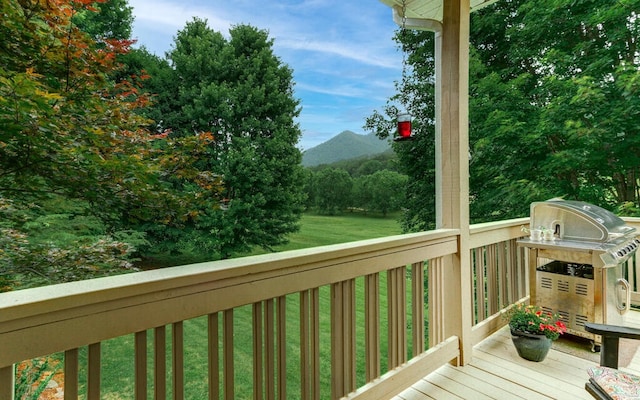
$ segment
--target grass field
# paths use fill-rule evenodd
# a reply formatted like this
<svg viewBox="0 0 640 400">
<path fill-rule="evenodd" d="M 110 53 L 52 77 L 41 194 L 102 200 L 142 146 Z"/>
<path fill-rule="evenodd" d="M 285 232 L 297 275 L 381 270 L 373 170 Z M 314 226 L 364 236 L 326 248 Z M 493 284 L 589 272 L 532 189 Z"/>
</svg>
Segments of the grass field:
<svg viewBox="0 0 640 400">
<path fill-rule="evenodd" d="M 289 237 L 290 243 L 276 247 L 276 251 L 283 251 L 300 249 L 325 245 L 335 244 L 367 239 L 396 235 L 402 233 L 396 214 L 385 217 L 368 216 L 360 213 L 347 213 L 337 216 L 331 216 L 312 214 L 303 214 L 300 224 L 300 230 Z M 256 249 L 250 255 L 263 254 L 264 250 Z"/>
<path fill-rule="evenodd" d="M 379 218 L 353 214 L 338 216 L 323 216 L 307 214 L 302 218 L 300 231 L 292 235 L 288 244 L 277 248 L 278 251 L 291 250 L 393 235 L 401 233 L 395 217 Z M 127 399 L 132 397 L 134 386 L 133 336 L 129 335 L 104 342 L 102 352 L 102 399 Z M 185 399 L 206 399 L 207 389 L 206 369 L 207 359 L 207 321 L 205 317 L 184 322 L 185 340 L 185 376 L 186 388 Z M 236 399 L 252 398 L 252 314 L 251 305 L 234 310 L 234 322 Z M 296 399 L 300 397 L 299 380 L 299 294 L 287 295 L 287 398 Z M 328 393 L 331 381 L 330 348 L 330 317 L 329 308 L 330 290 L 328 286 L 320 289 L 321 325 L 321 383 L 324 393 Z M 364 349 L 364 336 L 363 327 L 364 315 L 363 294 L 364 286 L 362 278 L 356 281 L 357 295 L 357 349 Z M 149 371 L 153 371 L 153 331 L 148 331 Z M 381 274 L 381 310 L 386 309 L 386 274 Z M 359 386 L 364 383 L 364 359 L 360 356 L 357 360 Z M 168 348 L 167 373 L 168 390 L 171 391 L 171 352 Z M 387 344 L 384 336 L 381 341 L 383 348 L 383 370 Z M 171 342 L 171 328 L 167 327 L 167 347 Z M 153 375 L 148 380 L 151 385 L 148 395 L 152 396 Z M 260 250 L 250 254 L 261 254 Z M 387 327 L 381 327 L 383 333 Z"/>
<path fill-rule="evenodd" d="M 307 213 L 302 215 L 300 223 L 300 230 L 289 236 L 289 244 L 275 246 L 274 250 L 279 252 L 354 241 L 394 235 L 402 233 L 397 214 L 391 214 L 385 218 L 374 214 L 369 216 L 356 212 L 334 216 L 330 216 Z M 156 254 L 141 261 L 137 266 L 143 269 L 151 269 L 209 261 L 205 254 L 182 254 L 178 255 Z M 238 257 L 268 253 L 267 250 L 257 248 L 250 252 L 237 255 Z"/>
</svg>

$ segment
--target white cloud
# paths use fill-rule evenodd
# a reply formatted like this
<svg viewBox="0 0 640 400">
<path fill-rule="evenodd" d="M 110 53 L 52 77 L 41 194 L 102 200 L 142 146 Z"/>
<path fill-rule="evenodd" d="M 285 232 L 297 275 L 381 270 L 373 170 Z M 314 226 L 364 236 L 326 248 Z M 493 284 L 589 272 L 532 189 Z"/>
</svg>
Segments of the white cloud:
<svg viewBox="0 0 640 400">
<path fill-rule="evenodd" d="M 356 61 L 363 64 L 385 68 L 398 69 L 397 57 L 388 57 L 384 55 L 374 54 L 369 51 L 360 44 L 352 42 L 347 45 L 343 43 L 323 41 L 303 41 L 292 39 L 282 39 L 277 41 L 277 46 L 295 50 L 300 50 L 312 52 L 322 53 L 326 55 L 333 55 Z"/>
<path fill-rule="evenodd" d="M 176 32 L 184 27 L 187 22 L 192 20 L 196 16 L 202 19 L 207 19 L 209 26 L 215 30 L 225 33 L 232 24 L 231 20 L 219 17 L 212 13 L 209 8 L 202 8 L 190 6 L 188 2 L 170 2 L 150 0 L 129 0 L 129 5 L 134 8 L 135 24 L 143 24 L 152 29 L 164 30 L 168 27 L 174 28 Z"/>
</svg>

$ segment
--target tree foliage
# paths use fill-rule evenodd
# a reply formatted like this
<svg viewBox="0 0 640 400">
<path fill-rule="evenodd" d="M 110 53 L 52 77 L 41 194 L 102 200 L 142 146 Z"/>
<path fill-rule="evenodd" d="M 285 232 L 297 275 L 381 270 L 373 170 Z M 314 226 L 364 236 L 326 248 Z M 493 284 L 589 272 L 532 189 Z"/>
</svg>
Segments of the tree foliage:
<svg viewBox="0 0 640 400">
<path fill-rule="evenodd" d="M 593 0 L 578 2 L 563 0 L 527 1 L 498 2 L 474 16 L 471 36 L 477 58 L 471 104 L 473 122 L 471 131 L 474 158 L 472 168 L 474 194 L 478 200 L 472 209 L 477 217 L 492 219 L 525 214 L 531 201 L 557 196 L 588 201 L 611 208 L 629 201 L 638 204 L 638 136 L 640 125 L 637 118 L 639 112 L 638 79 L 640 75 L 640 56 L 637 45 L 640 34 L 640 23 L 637 18 L 640 2 L 636 0 L 616 2 Z"/>
<path fill-rule="evenodd" d="M 3 1 L 1 11 L 4 19 L 0 31 L 0 202 L 12 205 L 3 210 L 5 236 L 13 239 L 3 242 L 2 274 L 14 277 L 31 272 L 50 281 L 76 279 L 87 277 L 81 270 L 114 269 L 130 256 L 134 249 L 126 241 L 136 236 L 123 233 L 148 221 L 161 221 L 170 226 L 178 227 L 190 219 L 202 203 L 197 199 L 220 197 L 220 177 L 191 168 L 184 160 L 209 146 L 212 140 L 205 133 L 179 141 L 165 140 L 167 135 L 146 131 L 147 121 L 134 111 L 148 104 L 148 97 L 137 90 L 143 75 L 114 81 L 110 76 L 119 69 L 118 57 L 128 51 L 131 41 L 103 37 L 99 44 L 74 24 L 74 17 L 83 12 L 94 12 L 90 1 L 58 0 L 43 2 Z M 66 220 L 90 218 L 103 228 L 93 234 L 93 242 L 84 238 L 77 242 L 62 243 L 58 234 L 49 244 L 39 242 L 35 223 L 57 215 Z M 65 207 L 73 203 L 73 215 L 49 209 L 49 216 L 40 214 L 45 203 L 58 202 Z M 168 177 L 179 181 L 191 191 L 175 191 Z M 36 264 L 48 269 L 44 272 L 34 268 Z M 65 267 L 75 271 L 66 274 Z"/>
<path fill-rule="evenodd" d="M 403 77 L 403 81 L 396 83 L 397 94 L 389 99 L 382 113 L 376 111 L 365 123 L 365 129 L 375 132 L 381 138 L 387 138 L 395 132 L 396 128 L 395 118 L 399 111 L 407 111 L 413 116 L 412 129 L 416 136 L 413 141 L 395 142 L 393 147 L 398 156 L 400 173 L 408 176 L 401 224 L 405 231 L 415 231 L 433 229 L 435 224 L 435 146 L 433 117 L 435 110 L 435 94 L 433 85 L 434 63 L 433 53 L 434 37 L 433 32 L 420 32 L 400 30 L 395 38 L 408 55 L 406 61 L 407 73 Z"/>
<path fill-rule="evenodd" d="M 174 232 L 174 242 L 181 246 L 190 243 L 226 258 L 237 252 L 249 250 L 251 246 L 270 247 L 285 242 L 287 234 L 295 231 L 304 204 L 301 155 L 296 145 L 301 133 L 294 119 L 299 113 L 299 101 L 293 97 L 293 72 L 272 52 L 273 41 L 266 32 L 247 25 L 236 25 L 229 31 L 229 39 L 210 28 L 205 20 L 196 18 L 178 32 L 172 49 L 166 61 L 150 55 L 143 49 L 126 60 L 131 71 L 142 68 L 152 73 L 146 86 L 156 94 L 153 105 L 144 114 L 157 120 L 157 129 L 170 130 L 170 138 L 185 138 L 200 132 L 210 132 L 212 141 L 205 154 L 192 158 L 193 168 L 220 176 L 224 183 L 223 206 L 204 208 L 195 220 L 179 232 Z"/>
<path fill-rule="evenodd" d="M 405 190 L 408 179 L 406 175 L 403 175 L 396 172 L 385 170 L 381 170 L 371 174 L 362 176 L 355 180 L 354 185 L 354 199 L 353 204 L 358 205 L 368 211 L 379 212 L 384 216 L 393 211 L 404 208 Z"/>
<path fill-rule="evenodd" d="M 610 208 L 628 203 L 639 204 L 638 174 L 639 102 L 640 54 L 638 49 L 640 0 L 615 1 L 593 0 L 577 2 L 570 0 L 510 0 L 497 2 L 472 14 L 470 61 L 470 172 L 471 216 L 473 221 L 485 221 L 527 215 L 530 202 L 555 197 L 585 200 Z M 426 32 L 400 32 L 396 38 L 408 54 L 409 77 L 398 85 L 398 94 L 389 100 L 383 114 L 377 112 L 367 120 L 367 127 L 382 136 L 391 131 L 399 103 L 413 115 L 419 138 L 407 146 L 395 145 L 409 178 L 407 205 L 409 209 L 404 218 L 405 230 L 423 229 L 430 224 L 433 207 L 433 54 L 433 35 Z"/>
<path fill-rule="evenodd" d="M 93 39 L 97 41 L 108 40 L 127 40 L 131 38 L 131 34 L 133 21 L 133 9 L 128 4 L 126 0 L 102 0 L 97 2 L 93 2 L 90 8 L 80 9 L 74 15 L 72 21 L 81 31 L 87 33 Z"/>
<path fill-rule="evenodd" d="M 322 170 L 314 175 L 313 184 L 315 195 L 315 205 L 320 213 L 334 215 L 341 212 L 352 204 L 352 192 L 353 180 L 349 174 L 344 170 L 335 168 L 328 168 Z"/>
<path fill-rule="evenodd" d="M 129 258 L 132 247 L 111 237 L 104 230 L 92 240 L 72 241 L 67 243 L 34 241 L 30 231 L 36 219 L 46 217 L 40 213 L 47 199 L 75 199 L 85 207 L 75 212 L 113 217 L 129 200 L 146 195 L 145 185 L 153 179 L 140 144 L 147 142 L 140 118 L 130 111 L 144 104 L 145 98 L 131 98 L 128 93 L 136 89 L 127 81 L 113 86 L 106 77 L 115 67 L 115 57 L 127 51 L 130 41 L 106 39 L 99 49 L 71 20 L 79 11 L 91 9 L 86 1 L 59 1 L 43 2 L 5 1 L 1 3 L 3 19 L 0 35 L 0 204 L 3 217 L 3 230 L 1 274 L 12 283 L 28 275 L 48 283 L 89 276 L 82 271 L 111 270 L 130 267 Z M 62 272 L 64 268 L 77 269 L 73 272 Z"/>
</svg>

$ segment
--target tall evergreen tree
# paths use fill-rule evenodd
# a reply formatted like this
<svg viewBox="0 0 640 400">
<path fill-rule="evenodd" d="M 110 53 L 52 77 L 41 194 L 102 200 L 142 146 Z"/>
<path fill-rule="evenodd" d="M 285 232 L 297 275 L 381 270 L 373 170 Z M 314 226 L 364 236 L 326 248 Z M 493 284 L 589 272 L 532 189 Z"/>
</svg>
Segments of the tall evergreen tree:
<svg viewBox="0 0 640 400">
<path fill-rule="evenodd" d="M 202 132 L 208 132 L 213 139 L 206 154 L 191 161 L 198 168 L 221 177 L 225 187 L 223 203 L 202 210 L 189 227 L 181 233 L 183 242 L 197 243 L 199 248 L 214 251 L 221 257 L 226 258 L 237 252 L 249 250 L 253 245 L 267 248 L 284 242 L 288 233 L 295 231 L 304 204 L 301 154 L 296 145 L 302 133 L 294 120 L 299 113 L 299 101 L 294 98 L 292 71 L 273 52 L 273 40 L 269 38 L 267 32 L 247 25 L 233 26 L 228 40 L 220 33 L 212 30 L 204 20 L 196 18 L 178 32 L 172 49 L 167 55 L 172 69 L 160 68 L 164 75 L 151 78 L 151 85 L 161 90 L 171 88 L 170 92 L 159 92 L 149 116 L 162 115 L 161 126 L 171 130 L 171 137 L 187 137 Z"/>
</svg>

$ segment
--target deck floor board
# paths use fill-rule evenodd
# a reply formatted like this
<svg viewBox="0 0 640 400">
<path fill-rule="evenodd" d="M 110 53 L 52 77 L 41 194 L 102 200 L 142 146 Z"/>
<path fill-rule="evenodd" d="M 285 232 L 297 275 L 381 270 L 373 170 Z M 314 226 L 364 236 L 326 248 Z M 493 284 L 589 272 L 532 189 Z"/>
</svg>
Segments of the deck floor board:
<svg viewBox="0 0 640 400">
<path fill-rule="evenodd" d="M 588 367 L 597 365 L 597 362 L 553 348 L 544 361 L 538 363 L 525 360 L 519 357 L 511 342 L 509 330 L 505 327 L 474 347 L 472 361 L 463 367 L 443 366 L 419 381 L 394 398 L 394 400 L 463 399 L 473 400 L 480 399 L 497 399 L 501 400 L 520 399 L 534 400 L 539 399 L 573 399 L 588 400 L 593 398 L 584 390 L 584 384 L 589 379 L 586 371 Z M 631 363 L 622 370 L 640 375 L 640 349 L 638 349 Z M 640 312 L 631 312 L 624 325 L 640 327 Z"/>
</svg>

